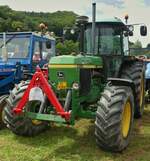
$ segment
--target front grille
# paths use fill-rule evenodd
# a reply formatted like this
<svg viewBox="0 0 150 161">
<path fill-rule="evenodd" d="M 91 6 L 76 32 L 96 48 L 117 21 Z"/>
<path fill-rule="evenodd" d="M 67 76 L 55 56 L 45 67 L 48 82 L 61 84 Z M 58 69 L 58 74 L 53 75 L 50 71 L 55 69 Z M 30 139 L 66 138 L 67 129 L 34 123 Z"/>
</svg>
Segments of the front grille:
<svg viewBox="0 0 150 161">
<path fill-rule="evenodd" d="M 87 94 L 88 94 L 89 90 L 90 92 L 91 84 L 91 70 L 89 69 L 80 69 L 80 95 Z"/>
</svg>

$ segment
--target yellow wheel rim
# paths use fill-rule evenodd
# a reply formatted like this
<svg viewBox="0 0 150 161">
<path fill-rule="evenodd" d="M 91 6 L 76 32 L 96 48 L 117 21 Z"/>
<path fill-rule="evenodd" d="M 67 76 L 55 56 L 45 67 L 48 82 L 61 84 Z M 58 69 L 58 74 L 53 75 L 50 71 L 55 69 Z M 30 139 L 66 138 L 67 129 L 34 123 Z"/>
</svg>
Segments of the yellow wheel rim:
<svg viewBox="0 0 150 161">
<path fill-rule="evenodd" d="M 124 107 L 124 108 L 122 116 L 122 135 L 125 139 L 127 137 L 129 132 L 131 119 L 131 105 L 130 101 L 127 101 Z"/>
<path fill-rule="evenodd" d="M 32 123 L 35 125 L 39 125 L 43 122 L 42 121 L 36 120 L 32 120 Z"/>
<path fill-rule="evenodd" d="M 140 107 L 141 109 L 143 103 L 143 99 L 144 95 L 143 97 L 144 87 L 144 79 L 142 78 L 140 90 L 141 91 L 140 96 Z"/>
</svg>

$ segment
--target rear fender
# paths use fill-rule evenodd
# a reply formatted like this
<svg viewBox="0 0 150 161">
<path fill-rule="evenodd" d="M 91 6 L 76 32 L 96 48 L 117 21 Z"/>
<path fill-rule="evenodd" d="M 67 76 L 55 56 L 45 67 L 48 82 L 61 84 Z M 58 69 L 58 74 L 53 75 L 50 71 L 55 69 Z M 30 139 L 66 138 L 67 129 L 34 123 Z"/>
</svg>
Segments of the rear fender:
<svg viewBox="0 0 150 161">
<path fill-rule="evenodd" d="M 115 78 L 109 78 L 107 79 L 109 83 L 110 81 L 112 85 L 119 86 L 126 86 L 131 88 L 133 93 L 134 97 L 136 97 L 136 92 L 135 85 L 132 80 L 127 79 Z"/>
</svg>

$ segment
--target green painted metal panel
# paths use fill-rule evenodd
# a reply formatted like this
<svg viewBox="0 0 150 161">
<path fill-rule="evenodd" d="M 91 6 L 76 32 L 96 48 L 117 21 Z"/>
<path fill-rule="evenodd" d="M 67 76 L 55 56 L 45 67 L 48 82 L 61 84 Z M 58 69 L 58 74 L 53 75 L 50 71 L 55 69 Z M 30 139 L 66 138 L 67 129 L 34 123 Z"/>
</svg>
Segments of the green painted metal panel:
<svg viewBox="0 0 150 161">
<path fill-rule="evenodd" d="M 45 121 L 43 120 L 47 121 L 51 121 L 55 122 L 66 123 L 65 119 L 64 119 L 60 116 L 59 115 L 45 114 L 36 113 L 30 112 L 26 112 L 25 115 L 30 118 L 34 120 L 41 120 Z"/>
<path fill-rule="evenodd" d="M 50 82 L 48 83 L 52 84 L 54 89 L 57 89 L 57 86 L 59 82 L 67 82 L 67 88 L 72 88 L 72 85 L 74 82 L 79 83 L 79 69 L 77 68 L 50 68 L 49 71 L 49 80 Z M 60 77 L 59 74 L 60 72 L 63 76 Z"/>
<path fill-rule="evenodd" d="M 69 64 L 74 65 L 72 64 L 81 65 L 93 65 L 102 66 L 102 59 L 100 57 L 94 56 L 87 56 L 79 55 L 75 56 L 69 55 L 62 55 L 64 56 L 59 56 L 51 58 L 49 62 L 50 65 L 59 64 L 59 65 L 61 64 L 65 64 L 65 65 Z"/>
</svg>

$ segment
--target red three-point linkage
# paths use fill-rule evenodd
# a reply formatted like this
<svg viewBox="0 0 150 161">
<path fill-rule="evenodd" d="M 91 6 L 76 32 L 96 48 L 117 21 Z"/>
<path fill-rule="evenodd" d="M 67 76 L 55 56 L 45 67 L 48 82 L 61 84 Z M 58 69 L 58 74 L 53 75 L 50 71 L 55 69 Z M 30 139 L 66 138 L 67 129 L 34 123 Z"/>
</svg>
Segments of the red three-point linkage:
<svg viewBox="0 0 150 161">
<path fill-rule="evenodd" d="M 70 118 L 70 112 L 68 112 L 64 111 L 64 109 L 61 105 L 52 89 L 49 83 L 48 82 L 47 77 L 48 79 L 47 73 L 46 71 L 42 72 L 43 71 L 39 68 L 38 67 L 30 82 L 27 89 L 26 90 L 22 98 L 19 102 L 17 106 L 13 109 L 13 111 L 15 114 L 19 114 L 23 112 L 22 111 L 25 107 L 25 106 L 29 99 L 29 94 L 31 89 L 35 87 L 37 87 L 41 88 L 43 92 L 44 92 L 55 109 L 58 115 L 63 116 L 61 117 L 65 118 L 68 122 Z"/>
</svg>

